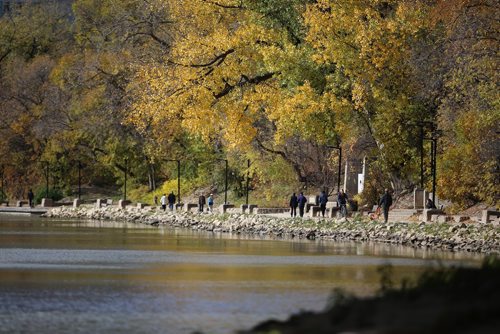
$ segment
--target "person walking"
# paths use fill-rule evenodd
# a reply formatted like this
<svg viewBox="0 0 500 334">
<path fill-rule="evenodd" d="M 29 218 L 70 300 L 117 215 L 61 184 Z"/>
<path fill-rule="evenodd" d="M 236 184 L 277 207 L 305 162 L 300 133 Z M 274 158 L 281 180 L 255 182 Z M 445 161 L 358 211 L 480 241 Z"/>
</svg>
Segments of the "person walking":
<svg viewBox="0 0 500 334">
<path fill-rule="evenodd" d="M 342 217 L 347 217 L 347 205 L 348 197 L 346 193 L 345 193 L 343 189 L 341 189 L 341 190 L 338 194 L 337 202 L 339 207 L 340 207 L 340 213 Z"/>
<path fill-rule="evenodd" d="M 213 212 L 213 208 L 214 202 L 213 194 L 210 194 L 208 198 L 208 210 L 211 212 Z"/>
<path fill-rule="evenodd" d="M 173 192 L 171 192 L 168 197 L 168 203 L 170 211 L 173 211 L 174 206 L 176 199 L 176 197 Z"/>
<path fill-rule="evenodd" d="M 290 213 L 291 217 L 296 217 L 296 210 L 298 205 L 298 201 L 297 197 L 295 193 L 293 193 L 290 199 L 289 205 L 291 210 Z"/>
<path fill-rule="evenodd" d="M 300 217 L 303 217 L 304 213 L 304 209 L 307 202 L 307 200 L 305 196 L 304 197 L 303 192 L 301 192 L 298 197 L 298 201 L 299 213 Z"/>
<path fill-rule="evenodd" d="M 34 194 L 32 190 L 33 189 L 29 189 L 28 194 L 29 207 L 32 208 L 34 207 L 34 201 L 33 203 L 34 198 Z"/>
<path fill-rule="evenodd" d="M 326 210 L 326 205 L 328 201 L 328 197 L 324 191 L 322 191 L 319 197 L 319 203 L 322 216 L 324 219 Z"/>
<path fill-rule="evenodd" d="M 202 193 L 199 197 L 199 212 L 203 212 L 204 211 L 204 207 L 206 203 L 206 199 L 204 195 Z"/>
<path fill-rule="evenodd" d="M 388 221 L 388 219 L 389 209 L 392 204 L 392 197 L 389 190 L 386 187 L 384 195 L 381 198 L 379 202 L 379 207 L 381 207 L 383 211 L 384 218 L 384 222 L 387 223 Z"/>
<path fill-rule="evenodd" d="M 158 197 L 156 194 L 153 199 L 154 201 L 154 205 L 157 206 L 158 204 Z"/>
<path fill-rule="evenodd" d="M 161 206 L 163 211 L 166 211 L 167 199 L 166 194 L 163 194 L 161 198 L 160 199 Z"/>
</svg>

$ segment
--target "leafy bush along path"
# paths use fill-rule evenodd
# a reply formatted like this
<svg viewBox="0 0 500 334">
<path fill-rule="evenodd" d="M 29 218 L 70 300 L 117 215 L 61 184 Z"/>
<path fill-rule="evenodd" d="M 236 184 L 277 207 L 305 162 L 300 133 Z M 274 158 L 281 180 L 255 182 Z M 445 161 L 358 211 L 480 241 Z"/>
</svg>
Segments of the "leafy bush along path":
<svg viewBox="0 0 500 334">
<path fill-rule="evenodd" d="M 265 235 L 275 237 L 338 240 L 372 241 L 407 245 L 417 247 L 426 247 L 435 249 L 456 250 L 500 254 L 500 229 L 492 225 L 435 223 L 430 224 L 418 223 L 398 223 L 384 224 L 374 221 L 368 221 L 361 217 L 353 220 L 312 220 L 296 218 L 279 218 L 260 215 L 232 214 L 217 214 L 182 212 L 164 212 L 155 208 L 148 208 L 140 209 L 133 207 L 122 209 L 115 207 L 96 208 L 83 206 L 79 208 L 62 207 L 53 209 L 44 216 L 49 217 L 106 220 L 121 220 L 160 226 L 182 227 L 197 230 L 218 232 L 241 233 L 252 235 Z"/>
<path fill-rule="evenodd" d="M 465 268 L 455 268 L 430 271 L 421 276 L 415 287 L 395 289 L 382 287 L 379 296 L 366 299 L 360 299 L 337 292 L 333 297 L 333 306 L 321 313 L 304 313 L 292 316 L 289 320 L 283 322 L 271 320 L 258 325 L 250 331 L 243 331 L 239 334 L 253 334 L 276 333 L 285 334 L 314 333 L 318 334 L 327 333 L 471 333 L 498 333 L 500 326 L 500 261 L 495 257 L 486 260 L 481 269 Z"/>
</svg>

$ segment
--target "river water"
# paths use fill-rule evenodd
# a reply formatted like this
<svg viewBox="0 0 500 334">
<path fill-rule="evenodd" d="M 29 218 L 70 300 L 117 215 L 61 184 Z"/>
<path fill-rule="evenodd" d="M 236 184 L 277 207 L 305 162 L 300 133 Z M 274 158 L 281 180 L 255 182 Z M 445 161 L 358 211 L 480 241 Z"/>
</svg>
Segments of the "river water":
<svg viewBox="0 0 500 334">
<path fill-rule="evenodd" d="M 438 252 L 384 244 L 298 240 L 289 241 L 153 227 L 128 223 L 50 220 L 26 216 L 0 215 L 0 333 L 191 333 L 198 331 L 205 333 L 232 333 L 238 329 L 247 329 L 264 320 L 272 318 L 285 320 L 290 314 L 305 310 L 320 310 L 325 307 L 334 288 L 340 288 L 361 295 L 372 295 L 378 290 L 380 278 L 376 269 L 385 264 L 392 264 L 394 281 L 404 278 L 414 279 L 429 266 L 445 265 L 479 266 L 483 255 L 464 253 Z"/>
</svg>

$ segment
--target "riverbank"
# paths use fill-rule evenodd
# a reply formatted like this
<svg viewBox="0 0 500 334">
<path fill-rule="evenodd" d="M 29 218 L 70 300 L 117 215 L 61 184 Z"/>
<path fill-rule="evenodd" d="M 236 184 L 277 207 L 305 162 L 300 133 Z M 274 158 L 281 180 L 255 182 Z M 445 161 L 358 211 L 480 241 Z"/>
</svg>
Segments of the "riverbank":
<svg viewBox="0 0 500 334">
<path fill-rule="evenodd" d="M 148 207 L 141 209 L 134 207 L 119 208 L 111 206 L 100 208 L 82 206 L 78 208 L 62 207 L 52 209 L 43 216 L 50 218 L 85 219 L 102 220 L 115 220 L 133 222 L 157 226 L 181 227 L 196 230 L 287 238 L 296 238 L 319 239 L 339 241 L 365 241 L 389 243 L 443 250 L 477 252 L 491 254 L 500 254 L 500 229 L 492 225 L 482 224 L 448 223 L 409 223 L 405 222 L 384 224 L 376 221 L 371 221 L 364 217 L 357 217 L 346 220 L 324 219 L 278 218 L 262 215 L 228 214 L 181 212 L 164 212 L 154 207 Z"/>
</svg>

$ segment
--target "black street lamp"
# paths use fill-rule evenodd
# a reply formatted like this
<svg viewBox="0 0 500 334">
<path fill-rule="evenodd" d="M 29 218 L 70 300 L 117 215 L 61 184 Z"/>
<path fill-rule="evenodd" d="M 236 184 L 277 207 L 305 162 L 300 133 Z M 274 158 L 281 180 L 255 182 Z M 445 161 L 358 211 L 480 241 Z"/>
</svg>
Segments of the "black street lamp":
<svg viewBox="0 0 500 334">
<path fill-rule="evenodd" d="M 420 126 L 420 188 L 423 189 L 424 187 L 424 127 L 422 123 Z"/>
<path fill-rule="evenodd" d="M 432 139 L 432 143 L 433 151 L 432 149 L 433 156 L 433 160 L 432 158 L 433 163 L 432 170 L 433 170 L 432 187 L 432 199 L 433 203 L 437 203 L 435 201 L 436 188 L 436 184 L 437 164 L 437 139 L 438 138 L 434 137 Z"/>
<path fill-rule="evenodd" d="M 181 203 L 180 190 L 180 160 L 176 159 L 165 159 L 165 161 L 169 161 L 176 162 L 177 164 L 177 192 L 177 203 Z"/>
<path fill-rule="evenodd" d="M 82 165 L 80 159 L 78 162 L 78 198 L 80 201 L 81 197 L 81 173 Z"/>
<path fill-rule="evenodd" d="M 249 172 L 250 166 L 251 164 L 249 158 L 247 161 L 247 169 L 246 186 L 246 204 L 248 207 L 249 201 Z"/>
<path fill-rule="evenodd" d="M 228 182 L 228 161 L 229 160 L 225 159 L 225 204 L 227 204 L 228 203 L 227 198 Z"/>
<path fill-rule="evenodd" d="M 438 139 L 436 133 L 433 133 L 433 136 L 429 138 L 423 138 L 426 140 L 430 140 L 431 142 L 431 160 L 432 180 L 432 200 L 434 204 L 435 202 L 436 183 L 437 157 L 437 141 Z"/>
<path fill-rule="evenodd" d="M 126 201 L 127 195 L 127 181 L 128 163 L 128 159 L 125 159 L 124 179 L 124 193 L 123 200 Z"/>
<path fill-rule="evenodd" d="M 337 149 L 339 152 L 339 157 L 338 170 L 338 174 L 337 187 L 338 187 L 337 191 L 340 192 L 341 174 L 342 155 L 342 148 L 339 146 L 326 146 L 329 148 L 333 149 Z"/>
<path fill-rule="evenodd" d="M 423 189 L 424 187 L 424 140 L 430 140 L 429 138 L 425 138 L 425 127 L 429 127 L 432 133 L 436 132 L 436 125 L 434 122 L 428 121 L 419 121 L 415 123 L 410 123 L 417 126 L 418 126 L 420 130 L 420 165 L 420 188 Z M 432 169 L 434 165 L 431 161 L 431 167 Z M 431 160 L 432 160 L 434 156 L 432 154 L 431 156 Z"/>
<path fill-rule="evenodd" d="M 2 202 L 4 199 L 4 168 L 5 168 L 3 164 L 1 167 L 1 172 L 0 176 L 1 182 L 1 188 L 0 192 L 1 200 Z"/>
<path fill-rule="evenodd" d="M 431 125 L 432 132 L 430 137 L 423 137 L 422 140 L 427 140 L 431 141 L 431 159 L 432 181 L 432 200 L 435 204 L 436 183 L 437 171 L 437 145 L 438 139 L 441 135 L 442 132 L 436 128 L 436 124 L 431 122 L 425 122 L 426 124 Z M 423 144 L 422 146 L 422 152 L 423 150 Z"/>
<path fill-rule="evenodd" d="M 48 198 L 49 190 L 49 170 L 50 166 L 48 161 L 44 161 L 45 165 L 46 163 L 45 173 L 46 185 L 45 198 Z"/>
</svg>

